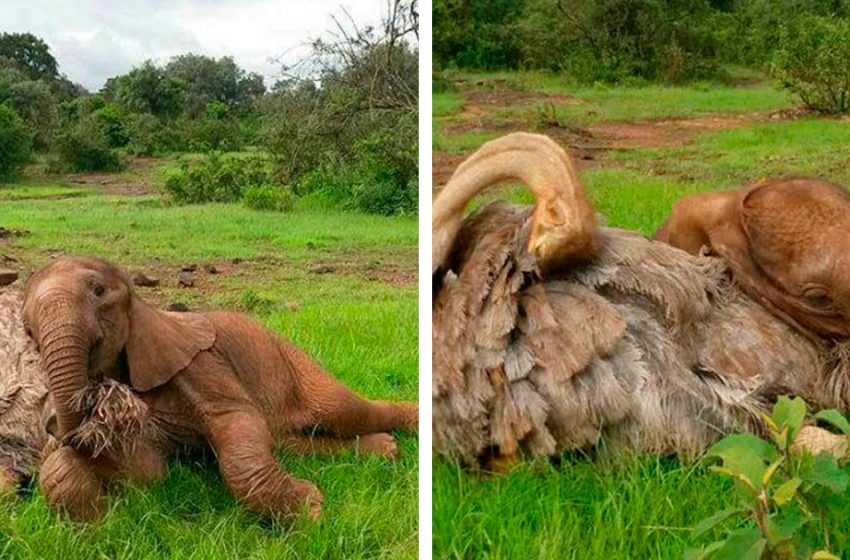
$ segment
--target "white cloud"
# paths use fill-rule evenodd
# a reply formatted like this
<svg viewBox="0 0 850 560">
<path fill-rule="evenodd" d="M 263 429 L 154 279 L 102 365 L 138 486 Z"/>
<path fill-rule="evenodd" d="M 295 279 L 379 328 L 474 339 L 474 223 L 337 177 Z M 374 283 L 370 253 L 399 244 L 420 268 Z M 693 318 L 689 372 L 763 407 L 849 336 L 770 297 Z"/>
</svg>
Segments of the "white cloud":
<svg viewBox="0 0 850 560">
<path fill-rule="evenodd" d="M 359 24 L 378 23 L 386 0 L 142 0 L 119 2 L 95 0 L 69 2 L 65 0 L 29 0 L 25 2 L 0 0 L 0 32 L 30 32 L 42 38 L 49 44 L 62 72 L 91 90 L 97 91 L 108 78 L 125 72 L 147 59 L 163 62 L 176 55 L 191 52 L 218 57 L 230 54 L 242 68 L 262 74 L 270 86 L 280 69 L 273 59 L 283 56 L 284 61 L 294 62 L 307 41 L 333 28 L 331 14 L 339 14 L 344 7 Z"/>
</svg>

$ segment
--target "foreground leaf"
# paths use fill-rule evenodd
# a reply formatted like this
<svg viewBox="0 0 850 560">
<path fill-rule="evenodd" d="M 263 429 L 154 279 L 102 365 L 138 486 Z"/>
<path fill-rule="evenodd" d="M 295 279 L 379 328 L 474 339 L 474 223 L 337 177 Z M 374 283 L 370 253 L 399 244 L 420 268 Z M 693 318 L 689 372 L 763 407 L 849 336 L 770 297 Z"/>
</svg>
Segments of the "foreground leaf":
<svg viewBox="0 0 850 560">
<path fill-rule="evenodd" d="M 850 435 L 850 422 L 839 412 L 833 409 L 819 411 L 814 417 L 818 420 L 820 420 L 832 426 L 840 431 L 845 435 Z"/>
<path fill-rule="evenodd" d="M 825 487 L 837 494 L 845 491 L 848 485 L 848 474 L 838 467 L 836 458 L 828 452 L 822 452 L 814 458 L 811 466 L 803 476 L 805 480 Z"/>
<path fill-rule="evenodd" d="M 806 404 L 804 400 L 798 397 L 790 398 L 786 396 L 781 396 L 774 407 L 772 416 L 779 429 L 788 428 L 788 436 L 787 443 L 792 443 L 805 418 L 806 412 Z"/>
<path fill-rule="evenodd" d="M 720 547 L 724 545 L 724 541 L 717 541 L 700 549 L 690 549 L 685 552 L 684 556 L 684 560 L 706 560 L 712 558 L 713 553 L 719 549 Z"/>
<path fill-rule="evenodd" d="M 735 514 L 743 512 L 741 509 L 735 508 L 727 508 L 703 520 L 693 528 L 693 535 L 698 538 L 703 535 L 717 525 Z"/>
<path fill-rule="evenodd" d="M 782 506 L 786 504 L 792 500 L 796 494 L 797 490 L 802 482 L 802 480 L 798 478 L 792 478 L 784 483 L 774 492 L 773 499 L 777 505 Z"/>
<path fill-rule="evenodd" d="M 723 545 L 714 552 L 710 557 L 713 560 L 759 560 L 764 549 L 767 543 L 766 539 L 762 538 L 758 530 L 754 528 L 748 528 L 744 529 L 740 529 L 730 533 Z"/>
<path fill-rule="evenodd" d="M 720 472 L 732 473 L 746 480 L 753 488 L 760 489 L 767 464 L 776 458 L 776 450 L 773 445 L 751 434 L 734 434 L 724 438 L 713 446 L 706 454 L 706 458 L 721 458 L 723 468 Z"/>
<path fill-rule="evenodd" d="M 797 530 L 810 520 L 810 516 L 804 515 L 795 505 L 784 510 L 768 519 L 768 535 L 771 545 L 776 546 L 779 542 L 791 540 Z"/>
</svg>

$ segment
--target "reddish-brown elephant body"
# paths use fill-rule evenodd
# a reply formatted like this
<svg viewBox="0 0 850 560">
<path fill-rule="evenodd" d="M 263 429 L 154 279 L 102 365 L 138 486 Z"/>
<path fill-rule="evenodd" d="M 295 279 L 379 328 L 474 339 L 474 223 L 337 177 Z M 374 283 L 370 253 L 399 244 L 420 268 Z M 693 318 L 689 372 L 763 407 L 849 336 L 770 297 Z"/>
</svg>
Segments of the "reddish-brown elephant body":
<svg viewBox="0 0 850 560">
<path fill-rule="evenodd" d="M 320 511 L 321 494 L 312 483 L 294 478 L 281 469 L 273 453 L 275 446 L 285 446 L 296 452 L 327 451 L 352 447 L 393 457 L 397 450 L 390 429 L 416 429 L 418 408 L 416 404 L 367 400 L 353 393 L 300 350 L 242 314 L 226 312 L 174 313 L 159 311 L 137 297 L 122 270 L 99 259 L 63 258 L 35 274 L 28 284 L 23 318 L 43 357 L 48 386 L 56 406 L 56 435 L 61 439 L 78 426 L 83 414 L 73 398 L 93 380 L 108 378 L 130 385 L 147 405 L 154 428 L 143 441 L 92 457 L 86 450 L 64 444 L 43 460 L 39 482 L 50 503 L 82 520 L 98 516 L 103 510 L 105 480 L 128 478 L 145 482 L 165 476 L 165 457 L 176 445 L 207 443 L 214 449 L 224 480 L 236 497 L 251 509 L 270 516 L 291 515 L 306 505 L 314 516 Z"/>
</svg>

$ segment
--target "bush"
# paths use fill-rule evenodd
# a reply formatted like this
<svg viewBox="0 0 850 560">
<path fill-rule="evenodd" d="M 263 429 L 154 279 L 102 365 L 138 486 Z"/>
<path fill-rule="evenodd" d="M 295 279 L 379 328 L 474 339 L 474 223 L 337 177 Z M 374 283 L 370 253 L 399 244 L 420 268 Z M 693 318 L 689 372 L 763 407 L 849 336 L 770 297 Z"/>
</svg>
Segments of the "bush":
<svg viewBox="0 0 850 560">
<path fill-rule="evenodd" d="M 339 203 L 343 208 L 384 215 L 416 213 L 418 204 L 418 177 L 416 173 L 399 165 L 393 165 L 392 161 L 375 152 L 362 151 L 353 163 L 337 161 L 326 163 L 318 167 L 303 178 L 299 186 L 299 192 L 305 194 L 318 194 L 326 200 Z M 410 151 L 415 152 L 416 147 L 414 143 Z"/>
<path fill-rule="evenodd" d="M 195 120 L 184 120 L 181 129 L 184 149 L 199 152 L 218 151 L 239 151 L 244 144 L 240 122 L 235 118 L 225 117 L 220 119 L 208 116 Z"/>
<path fill-rule="evenodd" d="M 60 133 L 57 139 L 57 152 L 59 159 L 59 169 L 75 172 L 104 171 L 117 171 L 122 169 L 123 165 L 117 154 L 111 147 L 106 134 L 94 117 L 90 115 L 68 129 Z"/>
<path fill-rule="evenodd" d="M 113 104 L 105 104 L 92 113 L 92 117 L 100 130 L 108 145 L 112 148 L 123 147 L 127 145 L 129 139 L 124 122 L 124 116 L 118 107 Z"/>
<path fill-rule="evenodd" d="M 796 94 L 811 108 L 826 113 L 845 113 L 850 111 L 850 30 L 850 19 L 810 16 L 801 19 L 798 24 L 783 31 L 772 72 L 782 86 Z"/>
<path fill-rule="evenodd" d="M 295 196 L 290 189 L 281 186 L 268 184 L 253 186 L 245 188 L 242 195 L 242 201 L 247 207 L 255 210 L 270 211 L 289 211 L 294 208 L 295 200 Z"/>
<path fill-rule="evenodd" d="M 153 156 L 182 151 L 186 149 L 183 132 L 180 127 L 173 125 L 166 125 L 158 118 L 148 113 L 128 114 L 125 123 L 125 128 L 128 139 L 126 147 L 127 153 L 140 156 Z"/>
<path fill-rule="evenodd" d="M 14 177 L 20 169 L 31 158 L 32 140 L 24 122 L 10 107 L 0 104 L 0 179 L 8 179 Z"/>
<path fill-rule="evenodd" d="M 234 202 L 241 200 L 246 189 L 272 183 L 267 159 L 261 156 L 227 157 L 218 152 L 212 152 L 199 163 L 192 165 L 185 161 L 181 165 L 180 169 L 170 173 L 166 179 L 165 189 L 177 203 Z"/>
<path fill-rule="evenodd" d="M 834 498 L 847 490 L 849 476 L 829 450 L 823 449 L 815 456 L 804 447 L 801 451 L 796 444 L 806 421 L 807 407 L 803 399 L 783 397 L 778 398 L 771 416 L 762 415 L 769 441 L 750 434 L 733 434 L 722 439 L 706 453 L 705 460 L 711 463 L 709 469 L 734 481 L 739 501 L 736 507 L 723 510 L 699 523 L 692 532 L 698 538 L 711 533 L 719 534 L 721 538 L 706 547 L 689 551 L 684 558 L 715 559 L 743 558 L 782 559 L 808 558 L 835 559 L 839 557 L 818 548 L 834 541 L 833 524 L 827 520 L 843 513 Z M 813 420 L 829 426 L 840 432 L 841 436 L 833 435 L 835 448 L 846 447 L 850 430 L 850 422 L 836 410 L 823 410 L 814 415 Z"/>
<path fill-rule="evenodd" d="M 708 0 L 685 2 L 673 0 L 436 0 L 434 4 L 434 60 L 441 68 L 454 66 L 482 70 L 524 69 L 529 68 L 567 72 L 580 81 L 590 82 L 599 81 L 616 82 L 631 77 L 670 82 L 711 77 L 718 71 L 718 45 L 715 22 L 720 16 Z"/>
</svg>

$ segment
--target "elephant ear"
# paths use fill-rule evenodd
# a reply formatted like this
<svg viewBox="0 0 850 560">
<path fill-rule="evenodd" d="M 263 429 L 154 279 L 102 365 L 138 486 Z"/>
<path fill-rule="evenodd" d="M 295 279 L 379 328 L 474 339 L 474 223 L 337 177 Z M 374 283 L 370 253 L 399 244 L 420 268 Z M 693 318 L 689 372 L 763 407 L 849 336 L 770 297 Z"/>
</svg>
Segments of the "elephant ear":
<svg viewBox="0 0 850 560">
<path fill-rule="evenodd" d="M 212 347 L 216 338 L 215 328 L 211 322 L 201 315 L 190 313 L 174 313 L 160 311 L 140 300 L 134 299 L 131 305 L 130 316 L 130 330 L 126 350 L 131 384 L 136 390 L 147 391 L 167 383 L 174 375 L 187 368 L 199 353 Z"/>
<path fill-rule="evenodd" d="M 811 179 L 787 179 L 772 181 L 754 186 L 743 197 L 741 203 L 741 223 L 748 241 L 753 262 L 775 283 L 792 293 L 797 291 L 798 286 L 819 276 L 829 264 L 828 256 L 835 239 L 837 226 L 843 229 L 847 224 L 847 214 L 850 204 L 845 193 L 829 183 Z"/>
</svg>

